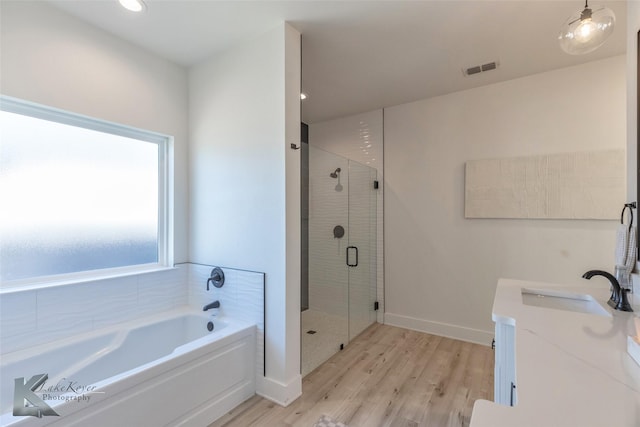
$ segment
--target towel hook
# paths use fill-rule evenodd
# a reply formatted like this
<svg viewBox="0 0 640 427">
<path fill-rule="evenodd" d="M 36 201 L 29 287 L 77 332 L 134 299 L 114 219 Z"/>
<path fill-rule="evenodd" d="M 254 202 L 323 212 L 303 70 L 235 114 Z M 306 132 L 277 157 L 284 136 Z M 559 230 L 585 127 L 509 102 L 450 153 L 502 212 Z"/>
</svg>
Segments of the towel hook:
<svg viewBox="0 0 640 427">
<path fill-rule="evenodd" d="M 636 202 L 633 202 L 629 203 L 625 203 L 623 209 L 621 213 L 621 218 L 620 223 L 624 225 L 624 214 L 626 209 L 629 209 L 630 214 L 630 218 L 629 229 L 630 231 L 633 224 L 634 218 L 633 213 L 633 209 L 635 209 L 637 205 L 636 206 Z"/>
</svg>

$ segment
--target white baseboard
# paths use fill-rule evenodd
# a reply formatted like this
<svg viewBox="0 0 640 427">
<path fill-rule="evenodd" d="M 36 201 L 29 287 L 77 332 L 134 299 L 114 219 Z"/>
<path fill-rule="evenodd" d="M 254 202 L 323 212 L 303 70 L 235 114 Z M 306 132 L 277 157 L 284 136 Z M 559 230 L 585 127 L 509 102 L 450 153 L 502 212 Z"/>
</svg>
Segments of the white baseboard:
<svg viewBox="0 0 640 427">
<path fill-rule="evenodd" d="M 286 384 L 281 383 L 272 379 L 265 377 L 259 377 L 256 385 L 257 387 L 256 394 L 257 394 L 282 406 L 285 407 L 297 399 L 302 393 L 302 379 L 301 375 L 298 375 Z"/>
<path fill-rule="evenodd" d="M 456 325 L 403 316 L 387 312 L 384 315 L 384 323 L 390 325 L 427 333 L 488 346 L 490 346 L 494 336 L 493 331 L 489 332 L 487 331 L 469 328 Z"/>
</svg>

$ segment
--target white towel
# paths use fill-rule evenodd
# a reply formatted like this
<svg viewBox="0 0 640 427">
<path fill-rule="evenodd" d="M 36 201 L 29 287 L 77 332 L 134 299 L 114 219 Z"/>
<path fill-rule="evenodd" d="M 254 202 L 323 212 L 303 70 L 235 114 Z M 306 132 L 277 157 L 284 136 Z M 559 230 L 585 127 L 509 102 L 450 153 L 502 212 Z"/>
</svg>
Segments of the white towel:
<svg viewBox="0 0 640 427">
<path fill-rule="evenodd" d="M 617 229 L 616 239 L 615 258 L 615 265 L 621 267 L 626 267 L 626 265 L 629 249 L 629 239 L 630 235 L 629 226 L 624 224 L 620 224 Z"/>
<path fill-rule="evenodd" d="M 624 264 L 626 268 L 627 274 L 631 274 L 634 268 L 637 254 L 637 234 L 636 227 L 631 227 L 629 233 L 627 248 L 627 255 L 625 260 L 625 264 Z"/>
<path fill-rule="evenodd" d="M 631 274 L 635 266 L 636 256 L 637 252 L 636 237 L 637 232 L 635 227 L 630 227 L 627 225 L 621 224 L 617 230 L 616 241 L 615 264 L 616 276 L 623 287 L 627 288 L 631 288 Z"/>
</svg>

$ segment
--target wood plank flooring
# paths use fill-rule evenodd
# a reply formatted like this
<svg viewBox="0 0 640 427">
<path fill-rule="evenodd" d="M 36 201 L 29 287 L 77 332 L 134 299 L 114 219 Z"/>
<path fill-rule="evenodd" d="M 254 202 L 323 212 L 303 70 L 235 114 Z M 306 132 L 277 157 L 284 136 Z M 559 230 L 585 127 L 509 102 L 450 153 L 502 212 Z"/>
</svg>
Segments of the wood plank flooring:
<svg viewBox="0 0 640 427">
<path fill-rule="evenodd" d="M 493 399 L 493 351 L 488 347 L 380 324 L 374 324 L 357 337 L 344 349 L 304 378 L 302 396 L 285 408 L 258 396 L 253 397 L 212 424 L 208 427 L 277 427 L 282 426 L 311 427 L 324 414 L 351 427 L 403 426 L 408 427 L 420 426 L 449 427 L 468 426 L 474 401 L 478 399 Z"/>
</svg>

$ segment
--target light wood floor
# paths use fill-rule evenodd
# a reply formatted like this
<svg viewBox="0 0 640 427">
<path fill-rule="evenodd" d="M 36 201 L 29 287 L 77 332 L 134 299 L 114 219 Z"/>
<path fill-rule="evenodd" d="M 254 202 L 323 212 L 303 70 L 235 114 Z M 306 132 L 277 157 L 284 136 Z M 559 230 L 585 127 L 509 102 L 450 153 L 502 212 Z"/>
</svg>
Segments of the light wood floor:
<svg viewBox="0 0 640 427">
<path fill-rule="evenodd" d="M 473 404 L 476 399 L 493 399 L 493 351 L 488 347 L 375 323 L 362 333 L 341 351 L 304 378 L 302 396 L 285 408 L 256 395 L 215 422 L 210 427 L 288 426 L 311 427 L 324 414 L 352 427 L 403 426 L 428 426 L 441 427 L 468 426 Z"/>
</svg>

